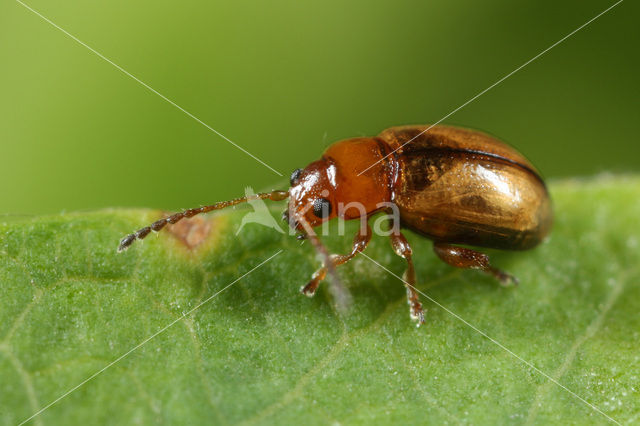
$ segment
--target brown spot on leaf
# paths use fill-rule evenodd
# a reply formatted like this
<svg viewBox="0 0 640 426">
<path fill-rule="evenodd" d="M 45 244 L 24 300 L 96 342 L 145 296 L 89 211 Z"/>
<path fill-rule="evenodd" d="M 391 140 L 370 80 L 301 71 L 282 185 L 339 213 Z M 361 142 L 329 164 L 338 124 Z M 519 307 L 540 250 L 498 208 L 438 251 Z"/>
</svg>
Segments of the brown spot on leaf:
<svg viewBox="0 0 640 426">
<path fill-rule="evenodd" d="M 211 232 L 213 219 L 209 218 L 196 216 L 192 218 L 183 220 L 175 224 L 167 226 L 167 231 L 181 242 L 188 250 L 193 250 L 206 241 Z"/>
</svg>

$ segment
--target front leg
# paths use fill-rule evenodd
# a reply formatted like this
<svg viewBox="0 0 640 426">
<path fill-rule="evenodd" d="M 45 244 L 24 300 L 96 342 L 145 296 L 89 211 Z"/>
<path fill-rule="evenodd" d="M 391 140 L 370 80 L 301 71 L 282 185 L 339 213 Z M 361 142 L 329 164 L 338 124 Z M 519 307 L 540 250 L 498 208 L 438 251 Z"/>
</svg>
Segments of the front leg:
<svg viewBox="0 0 640 426">
<path fill-rule="evenodd" d="M 353 241 L 352 252 L 346 255 L 340 255 L 334 254 L 329 257 L 329 261 L 336 267 L 345 263 L 350 260 L 365 249 L 370 241 L 372 234 L 371 228 L 369 227 L 368 223 L 364 223 L 365 226 L 361 226 Z M 327 265 L 324 265 L 316 271 L 315 271 L 311 278 L 310 282 L 301 288 L 301 292 L 308 297 L 312 297 L 315 293 L 321 281 L 325 279 L 328 269 Z"/>
<path fill-rule="evenodd" d="M 415 288 L 415 284 L 416 280 L 415 275 L 415 271 L 412 259 L 412 250 L 406 238 L 399 232 L 395 232 L 390 235 L 391 243 L 396 254 L 406 259 L 407 263 L 407 268 L 403 276 L 403 280 L 405 284 L 407 292 L 407 302 L 410 307 L 410 315 L 412 319 L 417 321 L 417 327 L 425 323 L 424 312 L 417 292 Z"/>
</svg>

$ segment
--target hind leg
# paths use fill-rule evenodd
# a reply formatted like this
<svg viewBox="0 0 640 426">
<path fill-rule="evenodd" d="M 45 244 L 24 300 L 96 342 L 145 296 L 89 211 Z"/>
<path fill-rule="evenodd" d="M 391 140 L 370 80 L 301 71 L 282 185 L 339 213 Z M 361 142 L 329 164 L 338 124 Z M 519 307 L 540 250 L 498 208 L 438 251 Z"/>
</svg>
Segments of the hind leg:
<svg viewBox="0 0 640 426">
<path fill-rule="evenodd" d="M 485 254 L 466 248 L 454 246 L 449 244 L 436 242 L 434 245 L 434 250 L 438 257 L 446 263 L 455 267 L 469 269 L 478 269 L 494 277 L 503 285 L 517 284 L 518 280 L 513 276 L 499 269 L 495 268 L 490 264 L 489 257 Z"/>
</svg>

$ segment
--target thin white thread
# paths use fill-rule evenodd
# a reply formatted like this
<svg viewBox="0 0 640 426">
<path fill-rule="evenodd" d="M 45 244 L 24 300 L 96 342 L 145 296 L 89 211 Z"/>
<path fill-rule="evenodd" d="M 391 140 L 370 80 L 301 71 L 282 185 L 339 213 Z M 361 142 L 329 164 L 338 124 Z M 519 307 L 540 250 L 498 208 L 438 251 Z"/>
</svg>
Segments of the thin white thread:
<svg viewBox="0 0 640 426">
<path fill-rule="evenodd" d="M 528 366 L 581 401 L 591 408 L 599 413 L 614 423 L 619 425 L 621 424 L 602 411 L 597 407 L 580 396 L 563 385 L 541 370 L 534 366 L 531 362 L 527 361 L 516 354 L 496 340 L 477 328 L 461 317 L 441 304 L 431 297 L 421 291 L 367 255 L 361 252 L 362 255 L 396 278 L 402 281 L 406 285 L 417 292 L 442 309 L 462 322 L 466 325 L 498 346 L 520 361 Z"/>
<path fill-rule="evenodd" d="M 163 328 L 144 340 L 140 343 L 95 373 L 90 376 L 86 379 L 66 392 L 62 395 L 39 410 L 28 418 L 22 421 L 19 426 L 23 425 L 43 412 L 73 392 L 127 356 L 169 328 L 192 313 L 206 303 L 263 265 L 281 253 L 284 250 L 280 250 L 244 274 L 220 290 L 197 305 L 189 311 L 176 319 Z"/>
<path fill-rule="evenodd" d="M 625 0 L 620 0 L 600 13 L 553 44 L 500 79 L 461 105 L 409 140 L 394 150 L 359 173 L 358 172 L 358 177 L 379 163 L 393 154 L 397 151 L 452 115 L 472 102 L 526 66 L 582 29 L 624 1 Z"/>
<path fill-rule="evenodd" d="M 167 102 L 187 115 L 234 146 L 278 175 L 282 177 L 284 175 L 260 159 L 219 132 L 168 98 L 121 67 L 94 49 L 47 18 L 20 0 L 15 1 L 32 12 L 51 25 L 102 59 L 110 64 L 123 73 L 137 82 L 150 91 L 154 93 Z"/>
</svg>

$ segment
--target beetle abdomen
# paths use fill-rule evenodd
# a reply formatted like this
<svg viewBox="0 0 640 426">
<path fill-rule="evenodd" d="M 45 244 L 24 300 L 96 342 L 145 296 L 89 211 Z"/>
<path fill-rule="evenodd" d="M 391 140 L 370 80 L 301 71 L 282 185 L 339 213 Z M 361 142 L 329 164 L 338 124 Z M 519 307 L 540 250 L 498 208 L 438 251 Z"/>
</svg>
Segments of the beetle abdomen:
<svg viewBox="0 0 640 426">
<path fill-rule="evenodd" d="M 395 158 L 399 165 L 399 173 L 394 200 L 399 208 L 403 225 L 437 241 L 505 249 L 528 249 L 538 244 L 549 231 L 551 223 L 551 207 L 546 187 L 534 167 L 519 153 L 491 136 L 475 131 L 445 126 L 436 126 L 421 134 L 429 126 L 411 126 L 387 129 L 379 136 L 395 150 L 411 139 L 415 139 L 396 151 Z"/>
</svg>

